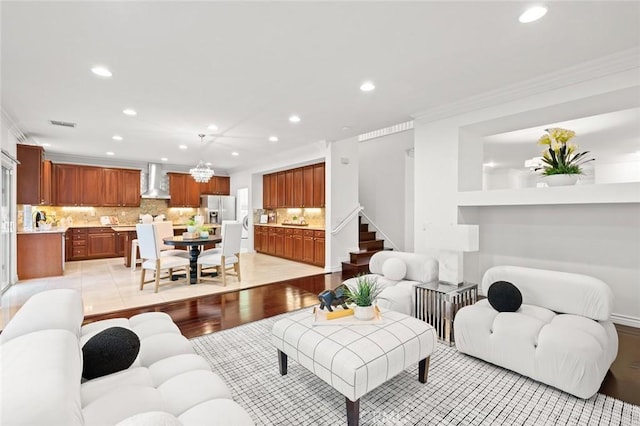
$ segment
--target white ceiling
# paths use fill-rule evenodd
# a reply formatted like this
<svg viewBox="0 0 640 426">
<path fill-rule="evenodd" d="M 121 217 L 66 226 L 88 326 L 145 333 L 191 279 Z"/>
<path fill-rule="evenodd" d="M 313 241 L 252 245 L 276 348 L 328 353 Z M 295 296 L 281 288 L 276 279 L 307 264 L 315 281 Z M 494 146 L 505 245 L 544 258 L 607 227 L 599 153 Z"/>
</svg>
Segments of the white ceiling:
<svg viewBox="0 0 640 426">
<path fill-rule="evenodd" d="M 105 151 L 115 151 L 113 159 L 157 162 L 165 156 L 171 164 L 194 165 L 201 156 L 218 168 L 229 170 L 262 162 L 271 154 L 325 140 L 337 140 L 409 120 L 411 114 L 640 45 L 640 2 L 549 2 L 549 13 L 540 21 L 524 25 L 516 20 L 529 2 L 228 2 L 1 2 L 1 71 L 2 107 L 36 143 L 50 143 L 47 152 L 105 159 Z M 98 78 L 89 71 L 94 65 L 105 65 L 114 73 L 111 79 Z M 363 94 L 358 86 L 368 78 L 376 84 L 376 91 Z M 75 129 L 50 126 L 49 119 L 79 123 Z M 135 118 L 122 115 L 123 108 L 134 108 L 139 113 Z M 288 116 L 294 112 L 303 118 L 299 124 L 289 123 Z M 206 130 L 209 123 L 218 124 L 218 132 Z M 122 143 L 110 139 L 115 133 L 124 136 Z M 203 147 L 196 134 L 207 133 Z M 273 134 L 281 139 L 275 144 L 266 139 Z M 178 144 L 187 144 L 188 150 L 179 150 Z"/>
</svg>

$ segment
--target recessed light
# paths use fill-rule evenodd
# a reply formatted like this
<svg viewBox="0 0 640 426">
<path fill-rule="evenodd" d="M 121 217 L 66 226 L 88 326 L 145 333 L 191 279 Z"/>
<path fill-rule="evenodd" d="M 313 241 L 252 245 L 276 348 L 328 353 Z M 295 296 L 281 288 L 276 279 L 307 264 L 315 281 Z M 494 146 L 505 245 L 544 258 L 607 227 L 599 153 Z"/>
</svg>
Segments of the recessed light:
<svg viewBox="0 0 640 426">
<path fill-rule="evenodd" d="M 103 77 L 111 77 L 112 75 L 111 71 L 105 67 L 97 66 L 91 69 L 92 72 L 97 75 Z"/>
<path fill-rule="evenodd" d="M 237 152 L 232 152 L 231 155 L 234 156 L 239 156 L 239 153 Z"/>
<path fill-rule="evenodd" d="M 547 12 L 547 8 L 543 6 L 535 6 L 528 9 L 523 13 L 519 16 L 519 22 L 524 23 L 528 23 L 533 22 L 543 17 Z"/>
<path fill-rule="evenodd" d="M 347 131 L 351 129 L 351 127 L 349 126 L 343 126 L 342 129 L 342 131 Z"/>
<path fill-rule="evenodd" d="M 208 129 L 209 130 L 215 131 L 218 130 L 218 126 L 214 124 L 211 124 L 207 127 Z"/>
<path fill-rule="evenodd" d="M 267 139 L 271 142 L 278 142 L 278 140 L 279 140 L 277 136 L 271 136 Z"/>
<path fill-rule="evenodd" d="M 362 83 L 360 87 L 360 90 L 366 92 L 372 91 L 375 89 L 375 85 L 370 81 L 366 81 Z"/>
<path fill-rule="evenodd" d="M 122 141 L 123 139 L 123 137 L 119 135 L 115 135 L 111 138 L 114 140 L 118 141 Z"/>
<path fill-rule="evenodd" d="M 178 148 L 185 150 L 188 148 L 187 145 L 182 144 L 178 146 L 180 147 Z"/>
<path fill-rule="evenodd" d="M 213 164 L 210 162 L 206 162 L 205 164 L 206 166 L 210 166 Z"/>
<path fill-rule="evenodd" d="M 301 118 L 297 115 L 292 115 L 289 117 L 289 121 L 293 123 L 297 123 L 301 121 Z"/>
<path fill-rule="evenodd" d="M 483 166 L 487 167 L 492 168 L 496 166 L 496 162 L 495 164 L 493 161 L 489 161 L 491 162 L 483 163 Z"/>
<path fill-rule="evenodd" d="M 135 110 L 131 109 L 127 108 L 129 109 L 124 109 L 122 112 L 126 115 L 133 116 L 137 115 L 137 112 Z"/>
<path fill-rule="evenodd" d="M 52 145 L 49 143 L 42 143 L 41 146 L 44 147 L 49 147 Z"/>
<path fill-rule="evenodd" d="M 105 153 L 107 154 L 105 155 L 111 156 L 115 155 L 115 153 L 110 151 L 109 151 Z"/>
<path fill-rule="evenodd" d="M 163 156 L 160 160 L 164 162 L 168 161 L 168 158 L 164 157 Z"/>
</svg>

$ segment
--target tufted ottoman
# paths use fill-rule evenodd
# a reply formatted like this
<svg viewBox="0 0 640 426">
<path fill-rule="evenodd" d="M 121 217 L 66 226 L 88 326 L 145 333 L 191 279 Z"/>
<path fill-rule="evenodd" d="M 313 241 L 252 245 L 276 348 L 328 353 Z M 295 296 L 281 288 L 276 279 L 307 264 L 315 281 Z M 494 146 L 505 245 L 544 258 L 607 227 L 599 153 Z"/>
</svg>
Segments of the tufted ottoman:
<svg viewBox="0 0 640 426">
<path fill-rule="evenodd" d="M 435 331 L 431 325 L 401 313 L 384 310 L 381 322 L 370 324 L 314 325 L 314 315 L 307 309 L 302 312 L 298 312 L 276 322 L 272 330 L 272 341 L 278 350 L 280 371 L 281 375 L 287 375 L 287 358 L 291 357 L 346 397 L 346 404 L 348 425 L 357 425 L 359 421 L 359 398 L 398 374 L 415 363 L 419 364 L 419 382 L 426 383 L 430 356 L 436 348 L 437 338 Z"/>
</svg>

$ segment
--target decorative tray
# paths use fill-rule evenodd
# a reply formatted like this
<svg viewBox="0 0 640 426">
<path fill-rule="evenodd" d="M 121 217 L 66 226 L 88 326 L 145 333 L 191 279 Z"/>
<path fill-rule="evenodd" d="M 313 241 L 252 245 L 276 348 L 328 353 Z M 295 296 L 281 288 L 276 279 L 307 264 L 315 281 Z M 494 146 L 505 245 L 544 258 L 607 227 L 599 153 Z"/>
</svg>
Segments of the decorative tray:
<svg viewBox="0 0 640 426">
<path fill-rule="evenodd" d="M 375 306 L 375 317 L 371 320 L 361 320 L 354 317 L 353 314 L 332 319 L 327 319 L 327 311 L 319 309 L 319 306 L 315 306 L 313 309 L 314 320 L 313 325 L 321 326 L 328 325 L 336 325 L 340 326 L 351 325 L 359 325 L 376 324 L 381 323 L 383 320 L 379 307 Z M 334 310 L 339 312 L 342 308 Z"/>
</svg>

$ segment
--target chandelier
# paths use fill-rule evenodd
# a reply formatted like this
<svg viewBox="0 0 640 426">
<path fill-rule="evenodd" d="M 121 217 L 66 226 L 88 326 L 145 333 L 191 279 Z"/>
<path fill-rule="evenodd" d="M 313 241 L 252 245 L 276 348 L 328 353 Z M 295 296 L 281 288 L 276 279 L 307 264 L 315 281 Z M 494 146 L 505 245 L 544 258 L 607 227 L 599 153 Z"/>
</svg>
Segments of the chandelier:
<svg viewBox="0 0 640 426">
<path fill-rule="evenodd" d="M 190 169 L 189 171 L 194 180 L 199 183 L 205 183 L 209 181 L 214 174 L 214 170 L 210 168 L 201 160 L 200 160 L 196 167 Z M 198 135 L 201 139 L 201 146 L 203 143 L 203 139 L 205 135 L 203 133 Z"/>
</svg>

